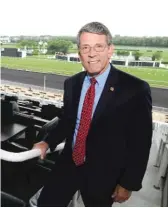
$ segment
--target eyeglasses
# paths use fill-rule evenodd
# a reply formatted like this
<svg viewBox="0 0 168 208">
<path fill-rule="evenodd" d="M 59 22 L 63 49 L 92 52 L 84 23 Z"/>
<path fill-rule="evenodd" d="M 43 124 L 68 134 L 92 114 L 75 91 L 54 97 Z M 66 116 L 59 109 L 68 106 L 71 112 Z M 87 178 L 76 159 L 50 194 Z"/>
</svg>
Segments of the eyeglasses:
<svg viewBox="0 0 168 208">
<path fill-rule="evenodd" d="M 92 49 L 93 47 L 94 51 L 99 52 L 103 52 L 107 46 L 108 45 L 101 44 L 97 44 L 92 47 L 91 46 L 89 45 L 80 46 L 79 49 L 79 51 L 83 54 L 89 53 L 91 51 L 91 47 Z"/>
</svg>

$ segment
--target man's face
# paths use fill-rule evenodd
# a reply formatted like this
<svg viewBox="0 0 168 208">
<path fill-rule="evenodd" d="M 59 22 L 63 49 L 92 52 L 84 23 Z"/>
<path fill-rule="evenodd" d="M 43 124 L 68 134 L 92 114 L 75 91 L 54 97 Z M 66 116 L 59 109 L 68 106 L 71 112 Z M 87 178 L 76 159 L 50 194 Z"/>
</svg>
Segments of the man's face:
<svg viewBox="0 0 168 208">
<path fill-rule="evenodd" d="M 83 66 L 90 75 L 93 76 L 103 73 L 106 69 L 108 65 L 113 52 L 113 46 L 111 45 L 107 45 L 107 39 L 105 35 L 101 35 L 92 33 L 83 32 L 80 37 L 80 43 L 79 52 L 79 56 Z"/>
</svg>

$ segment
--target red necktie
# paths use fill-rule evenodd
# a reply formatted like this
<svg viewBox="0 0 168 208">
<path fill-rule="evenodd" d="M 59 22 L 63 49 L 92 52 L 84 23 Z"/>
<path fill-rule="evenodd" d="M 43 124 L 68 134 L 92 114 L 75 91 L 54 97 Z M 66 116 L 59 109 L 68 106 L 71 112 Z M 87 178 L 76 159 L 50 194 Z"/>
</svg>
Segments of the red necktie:
<svg viewBox="0 0 168 208">
<path fill-rule="evenodd" d="M 74 161 L 77 166 L 82 165 L 84 162 L 85 152 L 85 148 L 86 140 L 88 133 L 91 121 L 92 116 L 92 112 L 95 95 L 95 89 L 96 79 L 94 78 L 90 78 L 91 84 L 85 96 L 85 97 L 81 114 L 81 117 L 78 131 L 74 148 L 72 156 Z"/>
</svg>

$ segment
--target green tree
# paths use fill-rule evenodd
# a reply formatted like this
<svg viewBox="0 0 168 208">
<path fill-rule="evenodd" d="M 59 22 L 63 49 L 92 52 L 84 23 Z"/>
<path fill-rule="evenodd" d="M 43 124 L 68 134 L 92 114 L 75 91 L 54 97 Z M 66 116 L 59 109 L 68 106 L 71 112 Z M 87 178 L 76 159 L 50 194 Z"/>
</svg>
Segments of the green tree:
<svg viewBox="0 0 168 208">
<path fill-rule="evenodd" d="M 156 52 L 152 55 L 152 61 L 159 60 L 160 60 L 162 56 L 160 51 L 159 53 L 158 51 Z"/>
<path fill-rule="evenodd" d="M 17 43 L 17 47 L 22 48 L 26 47 L 28 49 L 32 49 L 36 48 L 38 43 L 36 41 L 32 40 L 22 40 Z"/>
<path fill-rule="evenodd" d="M 60 40 L 63 40 L 70 41 L 74 44 L 76 44 L 76 37 L 74 36 L 57 36 L 56 38 Z"/>
<path fill-rule="evenodd" d="M 134 51 L 136 52 L 133 52 L 133 56 L 136 58 L 134 59 L 138 61 L 139 59 L 143 54 L 138 51 Z"/>
<path fill-rule="evenodd" d="M 73 45 L 71 41 L 62 40 L 58 39 L 54 40 L 48 42 L 48 46 L 47 50 L 48 48 L 48 53 L 51 54 L 55 54 L 55 52 L 61 52 L 65 54 L 67 54 L 69 49 L 72 48 Z"/>
<path fill-rule="evenodd" d="M 129 55 L 129 51 L 119 50 L 117 50 L 117 55 L 122 56 L 128 56 Z"/>
<path fill-rule="evenodd" d="M 127 36 L 123 36 L 117 35 L 113 37 L 113 41 L 115 45 L 119 45 L 132 46 L 143 46 L 148 47 L 146 46 L 159 47 L 168 47 L 168 37 L 139 37 L 131 36 L 133 37 Z"/>
<path fill-rule="evenodd" d="M 38 49 L 34 49 L 32 55 L 38 55 L 39 54 L 39 50 Z"/>
</svg>

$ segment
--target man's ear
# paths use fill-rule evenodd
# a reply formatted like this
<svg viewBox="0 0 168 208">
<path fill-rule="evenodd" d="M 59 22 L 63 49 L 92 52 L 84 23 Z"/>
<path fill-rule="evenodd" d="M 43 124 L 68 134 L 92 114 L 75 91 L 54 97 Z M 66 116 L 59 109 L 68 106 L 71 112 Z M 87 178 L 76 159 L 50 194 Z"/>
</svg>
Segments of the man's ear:
<svg viewBox="0 0 168 208">
<path fill-rule="evenodd" d="M 115 48 L 113 44 L 111 45 L 112 49 L 112 53 L 113 53 Z"/>
<path fill-rule="evenodd" d="M 114 51 L 114 45 L 112 43 L 109 47 L 109 51 L 108 54 L 109 60 L 112 56 Z"/>
<path fill-rule="evenodd" d="M 81 55 L 79 50 L 78 52 L 78 56 L 81 62 Z"/>
</svg>

